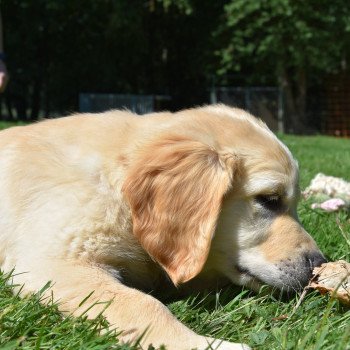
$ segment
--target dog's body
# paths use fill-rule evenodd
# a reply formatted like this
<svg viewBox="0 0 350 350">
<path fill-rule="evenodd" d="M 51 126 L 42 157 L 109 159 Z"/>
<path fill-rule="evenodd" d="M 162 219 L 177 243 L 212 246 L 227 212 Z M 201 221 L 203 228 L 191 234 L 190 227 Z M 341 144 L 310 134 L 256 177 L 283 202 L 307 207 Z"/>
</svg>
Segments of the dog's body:
<svg viewBox="0 0 350 350">
<path fill-rule="evenodd" d="M 313 240 L 298 223 L 296 212 L 298 193 L 298 168 L 289 151 L 262 123 L 243 111 L 222 106 L 211 106 L 175 113 L 160 113 L 139 117 L 128 112 L 114 111 L 97 115 L 79 115 L 6 130 L 0 133 L 0 264 L 3 271 L 28 272 L 14 276 L 16 283 L 25 284 L 24 291 L 33 292 L 43 287 L 48 280 L 52 280 L 54 297 L 60 300 L 62 310 L 79 314 L 78 305 L 91 291 L 95 292 L 83 306 L 84 310 L 98 300 L 113 300 L 104 314 L 113 325 L 124 331 L 121 338 L 125 341 L 134 339 L 144 332 L 143 344 L 167 345 L 168 349 L 205 349 L 212 340 L 196 334 L 177 321 L 161 303 L 143 291 L 168 288 L 170 279 L 177 286 L 199 276 L 209 290 L 220 278 L 258 290 L 262 282 L 283 289 L 297 289 L 307 283 L 313 267 L 322 263 L 324 259 Z M 88 311 L 89 317 L 95 317 L 105 305 L 97 304 Z M 219 349 L 242 349 L 242 345 L 223 342 Z"/>
</svg>

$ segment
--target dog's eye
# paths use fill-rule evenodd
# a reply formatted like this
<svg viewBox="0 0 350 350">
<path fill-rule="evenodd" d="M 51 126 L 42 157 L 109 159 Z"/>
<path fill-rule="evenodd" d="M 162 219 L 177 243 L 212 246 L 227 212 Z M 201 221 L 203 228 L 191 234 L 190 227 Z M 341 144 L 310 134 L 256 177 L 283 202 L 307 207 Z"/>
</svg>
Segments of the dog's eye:
<svg viewBox="0 0 350 350">
<path fill-rule="evenodd" d="M 282 204 L 282 201 L 280 196 L 278 195 L 259 195 L 255 197 L 255 201 L 260 205 L 269 210 L 274 211 L 275 211 L 281 208 Z"/>
</svg>

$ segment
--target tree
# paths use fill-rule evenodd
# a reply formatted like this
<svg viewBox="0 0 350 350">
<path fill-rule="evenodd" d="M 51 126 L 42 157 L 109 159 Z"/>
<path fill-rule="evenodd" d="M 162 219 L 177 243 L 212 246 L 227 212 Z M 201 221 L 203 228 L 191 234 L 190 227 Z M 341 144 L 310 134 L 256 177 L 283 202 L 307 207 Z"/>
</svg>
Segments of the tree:
<svg viewBox="0 0 350 350">
<path fill-rule="evenodd" d="M 350 38 L 350 3 L 346 0 L 311 0 L 307 1 L 299 0 L 232 0 L 226 4 L 223 22 L 216 33 L 221 46 L 218 50 L 221 60 L 221 64 L 218 71 L 221 75 L 231 71 L 247 70 L 259 80 L 262 76 L 267 80 L 274 80 L 281 88 L 284 93 L 287 114 L 289 118 L 289 128 L 296 132 L 302 132 L 305 121 L 305 114 L 307 89 L 310 79 L 340 70 L 345 63 L 347 58 L 346 48 Z"/>
<path fill-rule="evenodd" d="M 177 109 L 207 102 L 208 72 L 212 71 L 214 47 L 212 33 L 218 24 L 224 1 L 180 0 L 40 0 L 3 0 L 1 6 L 4 21 L 6 50 L 11 78 L 7 93 L 20 107 L 19 117 L 25 119 L 37 119 L 40 110 L 47 116 L 67 113 L 77 110 L 78 94 L 82 92 L 153 94 L 166 94 L 172 97 L 171 109 Z"/>
<path fill-rule="evenodd" d="M 129 0 L 60 0 L 3 0 L 2 5 L 6 51 L 11 79 L 7 92 L 8 98 L 16 104 L 21 100 L 20 119 L 37 119 L 39 111 L 43 111 L 45 116 L 58 113 L 62 114 L 77 110 L 78 92 L 143 92 L 149 77 L 148 45 L 145 19 L 149 12 L 144 6 L 144 0 L 134 0 L 132 7 Z"/>
</svg>

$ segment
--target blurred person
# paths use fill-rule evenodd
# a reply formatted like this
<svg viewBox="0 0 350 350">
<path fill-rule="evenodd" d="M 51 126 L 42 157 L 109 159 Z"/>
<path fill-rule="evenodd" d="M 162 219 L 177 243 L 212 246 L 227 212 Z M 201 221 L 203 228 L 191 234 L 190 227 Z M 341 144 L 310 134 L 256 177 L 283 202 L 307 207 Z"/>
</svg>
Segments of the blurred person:
<svg viewBox="0 0 350 350">
<path fill-rule="evenodd" d="M 5 56 L 3 46 L 2 24 L 2 22 L 1 11 L 0 13 L 0 93 L 4 91 L 6 87 L 8 80 L 8 75 L 5 62 Z"/>
</svg>

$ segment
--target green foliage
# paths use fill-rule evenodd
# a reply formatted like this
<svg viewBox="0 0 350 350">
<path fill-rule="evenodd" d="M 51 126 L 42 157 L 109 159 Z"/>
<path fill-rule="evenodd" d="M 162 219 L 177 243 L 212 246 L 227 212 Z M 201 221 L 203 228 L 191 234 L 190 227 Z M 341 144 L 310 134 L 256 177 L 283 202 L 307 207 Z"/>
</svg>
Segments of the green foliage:
<svg viewBox="0 0 350 350">
<path fill-rule="evenodd" d="M 225 36 L 226 42 L 218 52 L 222 58 L 221 74 L 233 69 L 237 70 L 243 65 L 259 65 L 259 71 L 255 74 L 261 74 L 261 69 L 269 69 L 271 73 L 277 75 L 282 66 L 287 69 L 301 67 L 328 73 L 339 69 L 350 39 L 350 6 L 348 1 L 344 0 L 329 1 L 325 0 L 300 1 L 288 0 L 259 0 L 255 1 L 237 0 L 231 0 L 225 7 L 225 20 L 220 27 L 219 33 Z"/>
<path fill-rule="evenodd" d="M 184 12 L 184 13 L 188 15 L 191 14 L 193 9 L 191 4 L 190 1 L 191 0 L 156 0 L 160 3 L 163 4 L 164 8 L 168 11 L 171 6 L 175 6 L 180 10 Z"/>
</svg>

